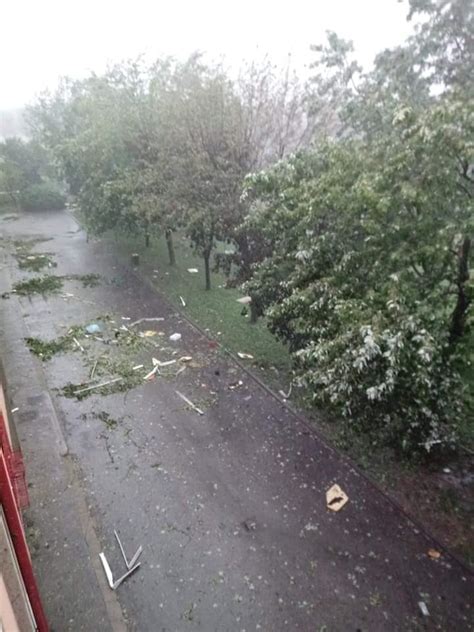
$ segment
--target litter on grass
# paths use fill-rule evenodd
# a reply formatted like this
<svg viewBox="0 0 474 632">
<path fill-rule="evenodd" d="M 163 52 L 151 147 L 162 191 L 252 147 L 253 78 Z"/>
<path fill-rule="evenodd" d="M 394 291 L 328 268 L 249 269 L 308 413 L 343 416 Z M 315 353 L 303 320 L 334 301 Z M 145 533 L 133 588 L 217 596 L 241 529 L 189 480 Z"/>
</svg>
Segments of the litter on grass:
<svg viewBox="0 0 474 632">
<path fill-rule="evenodd" d="M 196 268 L 189 268 L 187 269 L 190 274 L 194 274 L 198 273 L 198 269 Z"/>
<path fill-rule="evenodd" d="M 345 492 L 341 489 L 339 485 L 335 484 L 326 492 L 327 507 L 333 511 L 337 512 L 347 503 L 349 499 Z"/>
<path fill-rule="evenodd" d="M 169 339 L 171 341 L 176 342 L 180 340 L 182 336 L 180 333 L 175 333 L 171 335 L 170 334 Z"/>
<path fill-rule="evenodd" d="M 137 365 L 133 367 L 132 368 L 133 371 L 143 368 L 145 366 L 142 364 L 138 364 L 140 365 Z"/>
<path fill-rule="evenodd" d="M 182 296 L 179 296 L 181 303 L 183 307 L 186 307 L 186 304 Z"/>
<path fill-rule="evenodd" d="M 152 337 L 156 335 L 157 335 L 158 332 L 154 330 L 147 330 L 143 332 L 141 332 L 141 336 L 144 337 Z"/>
<path fill-rule="evenodd" d="M 254 359 L 254 357 L 252 354 L 241 352 L 237 352 L 238 357 L 241 359 Z"/>
<path fill-rule="evenodd" d="M 176 393 L 183 401 L 200 415 L 204 415 L 204 412 L 199 408 L 190 400 L 184 395 L 178 391 L 176 391 Z"/>
<path fill-rule="evenodd" d="M 178 362 L 185 363 L 191 362 L 192 360 L 192 356 L 181 356 L 183 357 L 179 358 Z"/>
<path fill-rule="evenodd" d="M 280 390 L 278 391 L 280 395 L 281 395 L 283 399 L 289 399 L 291 395 L 292 389 L 292 384 L 290 384 L 290 389 L 289 387 L 288 393 L 286 393 L 282 390 Z"/>
<path fill-rule="evenodd" d="M 252 301 L 251 297 L 250 296 L 246 296 L 238 299 L 237 300 L 240 304 L 247 305 L 251 303 Z"/>
</svg>

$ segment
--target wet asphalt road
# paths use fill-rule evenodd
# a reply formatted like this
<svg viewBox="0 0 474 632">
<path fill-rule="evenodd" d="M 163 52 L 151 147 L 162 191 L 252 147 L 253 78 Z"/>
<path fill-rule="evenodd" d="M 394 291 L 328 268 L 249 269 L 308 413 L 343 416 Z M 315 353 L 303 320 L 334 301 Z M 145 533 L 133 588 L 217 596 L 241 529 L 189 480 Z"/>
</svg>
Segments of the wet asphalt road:
<svg viewBox="0 0 474 632">
<path fill-rule="evenodd" d="M 33 275 L 17 270 L 12 240 L 52 236 L 52 240 L 35 244 L 34 252 L 53 252 L 58 265 L 52 274 L 101 274 L 102 282 L 98 288 L 83 288 L 76 281 L 67 281 L 64 289 L 75 296 L 12 298 L 2 302 L 3 359 L 16 405 L 20 405 L 18 423 L 31 489 L 32 506 L 27 515 L 34 544 L 34 563 L 53 630 L 223 631 L 286 631 L 473 630 L 474 581 L 469 572 L 446 553 L 434 561 L 426 553 L 437 546 L 339 455 L 315 436 L 296 417 L 192 327 L 113 253 L 113 245 L 103 241 L 88 242 L 67 213 L 44 213 L 1 224 L 3 273 L 1 292 L 13 281 Z M 106 312 L 112 314 L 119 327 L 126 318 L 163 317 L 165 321 L 144 326 L 164 330 L 163 349 L 140 356 L 150 367 L 152 354 L 163 360 L 189 354 L 194 364 L 176 377 L 162 377 L 126 392 L 106 396 L 94 395 L 80 402 L 63 397 L 56 389 L 88 378 L 81 352 L 66 353 L 43 364 L 24 349 L 24 335 L 55 338 L 74 324 L 90 322 Z M 117 528 L 130 555 L 143 544 L 142 567 L 113 594 L 105 585 L 96 556 L 103 549 L 117 575 L 124 568 L 112 533 Z M 335 482 L 348 493 L 350 501 L 338 514 L 326 509 L 325 492 Z M 204 416 L 189 409 L 176 393 L 176 389 L 203 408 Z M 175 331 L 183 337 L 174 347 L 167 339 Z M 119 423 L 111 427 L 102 420 L 104 411 Z M 425 602 L 430 616 L 423 616 L 418 602 Z"/>
</svg>

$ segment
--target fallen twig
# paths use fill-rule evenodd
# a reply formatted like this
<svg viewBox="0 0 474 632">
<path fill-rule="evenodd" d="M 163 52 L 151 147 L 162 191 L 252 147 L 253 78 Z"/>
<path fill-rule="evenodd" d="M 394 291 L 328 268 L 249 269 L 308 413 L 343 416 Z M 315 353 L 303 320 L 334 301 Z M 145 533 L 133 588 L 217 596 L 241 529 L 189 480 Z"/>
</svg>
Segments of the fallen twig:
<svg viewBox="0 0 474 632">
<path fill-rule="evenodd" d="M 101 561 L 106 575 L 109 586 L 112 590 L 116 590 L 120 584 L 136 570 L 140 567 L 140 563 L 138 563 L 130 569 L 121 577 L 115 581 L 114 581 L 112 572 L 104 553 L 103 552 L 98 555 Z"/>
<path fill-rule="evenodd" d="M 122 544 L 118 534 L 116 530 L 114 530 L 114 534 L 118 543 L 124 560 L 128 570 L 130 570 L 135 564 L 143 551 L 143 547 L 140 545 L 136 552 L 129 562 L 127 558 Z"/>
<path fill-rule="evenodd" d="M 117 377 L 117 378 L 88 387 L 80 389 L 76 391 L 74 391 L 74 395 L 77 395 L 87 391 L 91 390 L 112 384 L 122 380 L 124 378 L 120 377 Z"/>
<path fill-rule="evenodd" d="M 145 317 L 147 318 L 142 318 L 137 320 L 132 323 L 130 323 L 129 327 L 132 327 L 143 322 L 152 322 L 157 321 L 155 322 L 160 322 L 166 320 L 162 317 Z"/>
<path fill-rule="evenodd" d="M 94 376 L 97 366 L 99 359 L 98 357 L 95 362 L 93 366 L 90 375 L 91 380 Z"/>
<path fill-rule="evenodd" d="M 290 395 L 291 397 L 292 388 L 293 384 L 290 384 L 290 389 L 289 387 L 288 393 L 286 393 L 282 390 L 280 390 L 278 391 L 280 395 L 281 395 L 283 399 L 289 399 Z"/>
<path fill-rule="evenodd" d="M 175 391 L 178 396 L 194 410 L 200 415 L 204 415 L 204 412 L 199 408 L 190 400 L 184 395 L 178 391 Z"/>
<path fill-rule="evenodd" d="M 82 352 L 84 352 L 84 348 L 83 347 L 75 337 L 73 337 L 73 340 L 74 342 L 78 347 L 81 351 Z"/>
</svg>

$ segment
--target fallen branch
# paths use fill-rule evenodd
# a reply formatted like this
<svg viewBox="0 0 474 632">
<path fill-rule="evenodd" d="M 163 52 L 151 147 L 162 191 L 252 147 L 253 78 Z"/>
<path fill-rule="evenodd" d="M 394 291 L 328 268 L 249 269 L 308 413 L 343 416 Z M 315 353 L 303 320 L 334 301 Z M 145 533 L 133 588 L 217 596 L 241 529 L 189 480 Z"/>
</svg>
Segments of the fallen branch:
<svg viewBox="0 0 474 632">
<path fill-rule="evenodd" d="M 128 326 L 132 327 L 143 322 L 160 322 L 166 320 L 162 317 L 149 317 L 145 318 L 142 318 L 135 321 Z"/>
<path fill-rule="evenodd" d="M 77 395 L 94 389 L 103 387 L 117 382 L 122 380 L 124 378 L 120 377 L 118 377 L 111 380 L 106 381 L 99 384 L 84 388 L 74 391 L 74 395 Z"/>
</svg>

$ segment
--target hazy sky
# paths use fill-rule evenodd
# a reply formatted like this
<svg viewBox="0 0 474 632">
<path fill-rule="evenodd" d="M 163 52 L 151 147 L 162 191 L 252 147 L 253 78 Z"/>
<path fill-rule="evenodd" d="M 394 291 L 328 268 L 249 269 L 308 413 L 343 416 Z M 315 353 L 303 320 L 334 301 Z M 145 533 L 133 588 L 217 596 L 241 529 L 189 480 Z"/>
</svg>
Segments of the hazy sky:
<svg viewBox="0 0 474 632">
<path fill-rule="evenodd" d="M 343 37 L 354 41 L 360 62 L 368 65 L 377 51 L 401 42 L 411 30 L 406 22 L 407 0 L 236 0 L 48 0 L 3 0 L 1 13 L 0 58 L 0 109 L 19 106 L 33 99 L 36 93 L 47 87 L 53 87 L 61 74 L 80 78 L 91 70 L 102 71 L 108 63 L 143 54 L 151 57 L 166 53 L 182 57 L 198 49 L 215 56 L 225 55 L 231 65 L 265 53 L 281 64 L 291 52 L 295 67 L 302 67 L 311 60 L 309 45 L 323 41 L 325 30 L 334 30 Z"/>
</svg>

